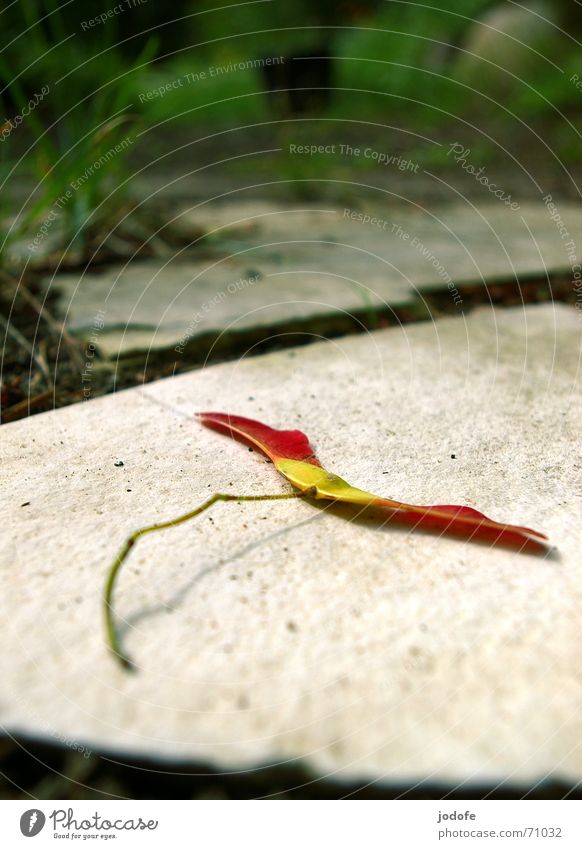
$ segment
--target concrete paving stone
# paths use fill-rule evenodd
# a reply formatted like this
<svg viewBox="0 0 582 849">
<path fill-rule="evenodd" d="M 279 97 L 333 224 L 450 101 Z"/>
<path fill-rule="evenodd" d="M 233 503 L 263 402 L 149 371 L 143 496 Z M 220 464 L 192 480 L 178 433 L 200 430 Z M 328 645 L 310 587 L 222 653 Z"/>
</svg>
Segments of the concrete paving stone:
<svg viewBox="0 0 582 849">
<path fill-rule="evenodd" d="M 500 201 L 477 207 L 460 204 L 429 212 L 409 205 L 404 211 L 373 206 L 344 209 L 320 207 L 284 207 L 277 203 L 240 200 L 207 204 L 180 210 L 177 217 L 183 234 L 189 233 L 197 246 L 207 248 L 204 258 L 180 250 L 169 260 L 141 261 L 82 275 L 75 273 L 59 274 L 47 283 L 62 291 L 62 310 L 71 332 L 92 336 L 99 316 L 98 346 L 105 356 L 115 357 L 141 351 L 170 350 L 177 346 L 199 346 L 209 336 L 228 338 L 261 328 L 278 332 L 290 327 L 325 333 L 347 317 L 362 318 L 379 309 L 384 310 L 420 302 L 424 292 L 447 291 L 456 306 L 455 286 L 465 284 L 513 283 L 552 273 L 570 273 L 571 260 L 563 237 L 542 202 L 512 211 Z M 582 209 L 563 205 L 558 209 L 570 237 L 582 245 Z M 351 215 L 378 219 L 373 225 Z"/>
<path fill-rule="evenodd" d="M 533 782 L 547 777 L 582 779 L 582 603 L 580 323 L 576 310 L 565 306 L 537 305 L 525 309 L 477 310 L 469 316 L 416 324 L 225 363 L 20 421 L 2 428 L 3 514 L 0 536 L 3 583 L 0 611 L 4 625 L 0 722 L 7 731 L 94 750 L 235 769 L 301 761 L 321 775 L 350 780 L 366 777 L 400 784 L 425 779 L 449 782 Z M 302 427 L 325 465 L 363 489 L 421 504 L 470 504 L 496 519 L 547 531 L 560 556 L 544 558 L 345 519 L 333 510 L 300 501 L 219 504 L 198 520 L 140 540 L 128 559 L 116 599 L 125 646 L 140 668 L 135 675 L 120 670 L 105 648 L 101 617 L 103 583 L 114 555 L 130 531 L 186 512 L 214 492 L 279 493 L 289 489 L 265 458 L 194 422 L 193 413 L 208 408 L 255 417 L 277 427 Z"/>
</svg>

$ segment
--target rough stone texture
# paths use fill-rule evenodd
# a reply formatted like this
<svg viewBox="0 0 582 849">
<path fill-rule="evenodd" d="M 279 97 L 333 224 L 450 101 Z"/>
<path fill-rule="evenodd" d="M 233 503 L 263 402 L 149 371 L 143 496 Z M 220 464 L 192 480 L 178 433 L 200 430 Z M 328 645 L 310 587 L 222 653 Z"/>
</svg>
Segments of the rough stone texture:
<svg viewBox="0 0 582 849">
<path fill-rule="evenodd" d="M 548 775 L 582 779 L 582 675 L 579 656 L 582 633 L 582 524 L 580 520 L 580 323 L 574 309 L 538 305 L 524 310 L 478 310 L 467 320 L 453 318 L 337 340 L 212 367 L 3 427 L 1 466 L 6 483 L 0 544 L 4 576 L 0 607 L 4 625 L 1 722 L 9 730 L 110 751 L 212 763 L 226 769 L 301 759 L 320 773 L 347 778 L 367 776 L 398 783 L 426 778 L 449 781 L 533 781 Z M 353 521 L 310 503 L 222 504 L 195 521 L 139 541 L 118 586 L 117 611 L 125 622 L 124 644 L 141 668 L 135 675 L 122 672 L 107 653 L 101 628 L 101 594 L 108 567 L 126 535 L 137 528 L 187 511 L 213 492 L 278 493 L 288 487 L 263 457 L 193 422 L 192 412 L 209 408 L 247 414 L 277 426 L 300 426 L 309 435 L 323 463 L 358 486 L 418 503 L 466 503 L 496 518 L 548 531 L 561 556 L 543 558 Z"/>
<path fill-rule="evenodd" d="M 542 203 L 512 211 L 500 201 L 477 207 L 461 204 L 430 213 L 410 204 L 407 210 L 364 206 L 352 212 L 379 219 L 374 225 L 345 217 L 343 209 L 286 207 L 271 202 L 238 201 L 204 204 L 177 213 L 177 224 L 207 255 L 200 259 L 182 250 L 169 260 L 137 262 L 101 273 L 60 275 L 49 282 L 63 291 L 62 307 L 70 330 L 89 336 L 102 309 L 104 326 L 96 339 L 102 353 L 111 357 L 142 351 L 172 349 L 182 341 L 193 345 L 209 335 L 244 333 L 257 328 L 280 330 L 291 327 L 324 334 L 350 316 L 364 317 L 373 309 L 387 309 L 422 301 L 422 292 L 449 291 L 453 304 L 456 285 L 522 281 L 537 276 L 544 280 L 546 273 L 570 271 L 565 243 Z M 582 242 L 582 209 L 564 204 L 559 211 L 572 237 Z M 257 283 L 247 282 L 259 272 Z"/>
</svg>

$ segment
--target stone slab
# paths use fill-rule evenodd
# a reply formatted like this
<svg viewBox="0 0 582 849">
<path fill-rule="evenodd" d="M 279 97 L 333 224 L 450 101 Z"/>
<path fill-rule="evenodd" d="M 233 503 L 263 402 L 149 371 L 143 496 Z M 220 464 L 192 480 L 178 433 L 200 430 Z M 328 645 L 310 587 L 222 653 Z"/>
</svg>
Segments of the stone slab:
<svg viewBox="0 0 582 849">
<path fill-rule="evenodd" d="M 208 203 L 179 210 L 174 223 L 198 251 L 179 250 L 168 260 L 140 261 L 93 274 L 59 274 L 48 283 L 62 291 L 62 309 L 71 332 L 93 335 L 96 316 L 101 316 L 97 342 L 102 353 L 110 357 L 198 344 L 209 336 L 229 337 L 261 328 L 278 332 L 290 327 L 321 333 L 331 332 L 338 322 L 352 316 L 356 321 L 375 311 L 422 303 L 423 292 L 447 291 L 456 307 L 455 286 L 520 281 L 553 273 L 572 273 L 565 242 L 543 204 L 523 206 L 514 212 L 499 201 L 481 206 L 461 204 L 428 211 L 412 204 L 395 208 L 359 204 L 356 208 L 286 207 L 276 203 L 240 200 Z M 571 237 L 582 245 L 582 209 L 564 204 L 559 211 Z M 366 215 L 376 223 L 363 223 Z"/>
<path fill-rule="evenodd" d="M 0 607 L 3 625 L 0 721 L 6 730 L 113 753 L 210 764 L 227 770 L 301 761 L 321 775 L 347 779 L 366 777 L 400 784 L 425 779 L 449 782 L 534 782 L 547 776 L 582 779 L 582 675 L 579 662 L 582 633 L 582 541 L 580 469 L 580 323 L 575 309 L 549 305 L 505 310 L 480 309 L 468 316 L 406 326 L 226 363 L 31 418 L 2 427 L 3 515 L 0 538 L 3 584 Z M 198 520 L 139 541 L 118 586 L 117 609 L 124 622 L 124 644 L 141 668 L 132 676 L 118 668 L 106 651 L 101 626 L 101 597 L 107 569 L 123 540 L 134 529 L 190 510 L 213 492 L 279 493 L 288 486 L 258 454 L 195 424 L 192 413 L 210 407 L 304 429 L 325 465 L 363 488 L 418 503 L 465 503 L 499 519 L 547 531 L 560 556 L 546 559 L 392 528 L 380 529 L 300 501 L 219 505 Z"/>
</svg>

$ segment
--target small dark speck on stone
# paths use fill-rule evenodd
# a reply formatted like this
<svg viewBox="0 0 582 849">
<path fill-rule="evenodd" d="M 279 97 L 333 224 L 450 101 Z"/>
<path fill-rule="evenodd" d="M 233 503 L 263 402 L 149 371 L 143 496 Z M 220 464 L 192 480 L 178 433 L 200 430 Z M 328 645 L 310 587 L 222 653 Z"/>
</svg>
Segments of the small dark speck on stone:
<svg viewBox="0 0 582 849">
<path fill-rule="evenodd" d="M 252 447 L 248 447 L 248 450 L 249 452 L 253 452 L 254 449 Z"/>
<path fill-rule="evenodd" d="M 390 473 L 388 472 L 390 471 L 384 471 L 381 473 L 385 475 Z"/>
<path fill-rule="evenodd" d="M 451 454 L 450 457 L 451 455 L 451 459 L 456 459 L 456 454 Z"/>
<path fill-rule="evenodd" d="M 114 464 L 115 467 L 122 467 L 124 466 L 124 462 L 120 460 L 116 460 Z"/>
<path fill-rule="evenodd" d="M 287 628 L 290 632 L 295 633 L 299 630 L 295 622 L 291 621 L 287 621 Z"/>
<path fill-rule="evenodd" d="M 126 489 L 126 492 L 132 492 L 132 490 L 130 489 Z"/>
<path fill-rule="evenodd" d="M 248 400 L 251 401 L 255 401 L 254 396 L 248 396 Z"/>
<path fill-rule="evenodd" d="M 229 578 L 231 581 L 235 581 L 238 580 L 238 576 L 235 574 L 231 574 L 229 577 Z"/>
<path fill-rule="evenodd" d="M 25 502 L 19 506 L 24 507 L 31 505 L 30 504 L 31 502 Z"/>
</svg>

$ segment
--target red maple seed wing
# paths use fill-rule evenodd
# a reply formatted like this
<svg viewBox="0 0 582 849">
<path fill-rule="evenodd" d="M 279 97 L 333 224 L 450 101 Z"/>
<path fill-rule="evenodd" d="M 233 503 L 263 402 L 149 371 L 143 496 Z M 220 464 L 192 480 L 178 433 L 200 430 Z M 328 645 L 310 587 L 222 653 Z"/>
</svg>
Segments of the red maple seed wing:
<svg viewBox="0 0 582 849">
<path fill-rule="evenodd" d="M 254 420 L 239 416 L 222 413 L 208 412 L 195 414 L 204 425 L 253 445 L 259 449 L 275 462 L 279 459 L 286 459 L 304 461 L 317 466 L 321 466 L 306 435 L 298 430 L 279 430 Z"/>
<path fill-rule="evenodd" d="M 489 519 L 484 514 L 474 509 L 465 506 L 443 505 L 435 505 L 425 509 L 430 509 L 442 512 L 449 512 L 452 518 L 472 518 L 479 521 L 493 522 Z M 502 525 L 506 528 L 510 528 L 514 531 L 540 538 L 543 540 L 548 540 L 548 537 L 544 534 L 527 527 L 512 525 Z M 493 523 L 499 525 L 503 523 Z"/>
<path fill-rule="evenodd" d="M 448 505 L 437 505 L 424 507 L 402 504 L 395 509 L 395 502 L 384 501 L 380 499 L 376 502 L 378 507 L 385 508 L 389 511 L 388 521 L 407 526 L 471 540 L 503 545 L 519 550 L 539 552 L 548 551 L 548 538 L 543 534 L 528 528 L 496 522 L 478 511 L 467 507 Z"/>
<path fill-rule="evenodd" d="M 374 506 L 386 511 L 387 521 L 471 540 L 478 540 L 495 544 L 502 544 L 519 550 L 548 551 L 548 538 L 543 534 L 529 528 L 496 522 L 473 508 L 453 505 L 418 506 L 381 498 L 353 487 L 338 476 L 322 470 L 322 475 L 312 480 L 315 497 L 365 506 Z M 206 412 L 197 414 L 203 424 L 257 447 L 273 461 L 281 473 L 295 486 L 305 490 L 304 482 L 307 478 L 311 480 L 314 476 L 289 469 L 289 461 L 302 461 L 322 469 L 305 434 L 297 430 L 287 431 L 275 429 L 256 421 L 242 417 L 221 413 Z"/>
</svg>

